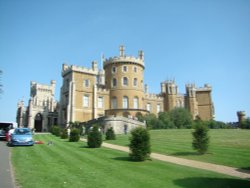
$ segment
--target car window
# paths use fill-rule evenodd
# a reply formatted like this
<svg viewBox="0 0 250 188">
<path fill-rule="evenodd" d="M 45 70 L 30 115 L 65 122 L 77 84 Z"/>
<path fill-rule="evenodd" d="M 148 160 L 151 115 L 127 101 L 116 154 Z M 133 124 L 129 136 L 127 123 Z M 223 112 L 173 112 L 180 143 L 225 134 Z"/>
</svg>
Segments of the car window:
<svg viewBox="0 0 250 188">
<path fill-rule="evenodd" d="M 27 129 L 16 129 L 15 132 L 15 134 L 20 135 L 30 135 L 31 133 L 31 131 Z"/>
</svg>

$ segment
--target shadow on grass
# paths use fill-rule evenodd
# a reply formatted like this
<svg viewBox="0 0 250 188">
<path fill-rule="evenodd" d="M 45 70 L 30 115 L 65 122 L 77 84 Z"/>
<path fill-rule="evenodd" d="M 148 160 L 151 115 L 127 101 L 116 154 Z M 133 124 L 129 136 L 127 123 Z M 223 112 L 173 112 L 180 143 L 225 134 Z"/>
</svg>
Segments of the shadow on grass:
<svg viewBox="0 0 250 188">
<path fill-rule="evenodd" d="M 229 188 L 249 188 L 250 186 L 250 181 L 246 180 L 236 179 L 218 178 L 211 178 L 199 177 L 196 177 L 192 178 L 187 178 L 175 180 L 174 181 L 175 184 L 184 188 L 201 188 L 199 187 L 206 188 L 224 188 L 222 187 Z"/>
<path fill-rule="evenodd" d="M 177 153 L 172 153 L 169 155 L 178 156 L 198 156 L 202 155 L 197 152 L 175 152 Z"/>
<path fill-rule="evenodd" d="M 243 167 L 245 168 L 241 168 L 237 169 L 237 171 L 245 173 L 250 174 L 250 167 Z"/>
<path fill-rule="evenodd" d="M 112 158 L 112 159 L 120 161 L 124 161 L 133 162 L 135 161 L 131 160 L 131 158 L 127 156 L 125 157 L 118 157 Z"/>
</svg>

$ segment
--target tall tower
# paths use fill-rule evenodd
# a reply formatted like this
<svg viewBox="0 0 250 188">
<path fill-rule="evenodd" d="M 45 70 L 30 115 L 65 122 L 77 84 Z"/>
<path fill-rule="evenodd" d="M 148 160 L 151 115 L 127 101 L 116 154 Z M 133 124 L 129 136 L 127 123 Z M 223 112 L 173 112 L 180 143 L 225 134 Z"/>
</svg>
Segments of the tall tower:
<svg viewBox="0 0 250 188">
<path fill-rule="evenodd" d="M 104 60 L 104 65 L 106 86 L 110 91 L 110 108 L 106 110 L 106 115 L 116 115 L 128 117 L 131 116 L 135 116 L 139 113 L 143 114 L 145 113 L 143 99 L 144 101 L 144 86 L 143 82 L 144 78 L 144 55 L 143 51 L 138 51 L 138 57 L 128 56 L 125 55 L 125 47 L 120 45 L 120 52 L 118 57 L 114 57 Z"/>
<path fill-rule="evenodd" d="M 239 124 L 241 124 L 245 119 L 246 114 L 245 111 L 239 111 L 237 112 L 238 120 Z"/>
<path fill-rule="evenodd" d="M 169 80 L 166 81 L 162 83 L 161 84 L 161 90 L 162 94 L 164 97 L 164 107 L 165 111 L 169 111 L 174 108 L 176 107 L 176 100 L 178 92 L 178 88 L 176 84 L 175 85 L 175 81 Z"/>
<path fill-rule="evenodd" d="M 193 119 L 195 119 L 199 114 L 198 110 L 198 106 L 196 96 L 196 89 L 194 84 L 187 84 L 186 87 L 186 106 L 189 111 L 192 115 Z"/>
</svg>

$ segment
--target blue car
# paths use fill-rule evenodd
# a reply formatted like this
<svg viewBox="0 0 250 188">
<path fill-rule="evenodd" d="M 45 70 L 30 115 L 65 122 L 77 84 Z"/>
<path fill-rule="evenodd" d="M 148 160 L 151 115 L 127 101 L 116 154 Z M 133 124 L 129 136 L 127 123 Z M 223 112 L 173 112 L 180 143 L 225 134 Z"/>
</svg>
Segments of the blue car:
<svg viewBox="0 0 250 188">
<path fill-rule="evenodd" d="M 11 135 L 10 141 L 9 144 L 11 146 L 16 146 L 23 145 L 30 146 L 34 145 L 33 136 L 31 130 L 28 128 L 16 128 L 12 134 Z"/>
</svg>

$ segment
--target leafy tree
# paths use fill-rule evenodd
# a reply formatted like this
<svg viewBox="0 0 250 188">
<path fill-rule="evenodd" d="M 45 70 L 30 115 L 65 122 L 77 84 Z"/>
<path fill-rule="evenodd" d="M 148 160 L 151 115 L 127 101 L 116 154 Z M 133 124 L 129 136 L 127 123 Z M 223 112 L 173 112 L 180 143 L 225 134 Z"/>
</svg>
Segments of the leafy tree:
<svg viewBox="0 0 250 188">
<path fill-rule="evenodd" d="M 241 128 L 246 129 L 250 129 L 250 117 L 249 117 L 245 119 L 240 125 Z"/>
<path fill-rule="evenodd" d="M 67 139 L 68 138 L 68 134 L 67 129 L 63 129 L 63 131 L 61 133 L 61 138 L 63 139 Z"/>
<path fill-rule="evenodd" d="M 210 139 L 208 135 L 208 132 L 209 130 L 202 121 L 198 121 L 195 126 L 195 130 L 196 131 L 192 132 L 193 137 L 193 141 L 192 143 L 193 149 L 197 150 L 200 154 L 202 154 L 206 153 L 208 148 Z"/>
<path fill-rule="evenodd" d="M 102 141 L 102 135 L 100 131 L 98 130 L 98 126 L 96 125 L 94 125 L 92 130 L 89 131 L 87 139 L 87 143 L 90 148 L 97 148 L 101 147 Z"/>
<path fill-rule="evenodd" d="M 113 127 L 111 127 L 107 130 L 106 135 L 106 140 L 115 140 L 116 138 L 116 136 L 114 132 Z"/>
<path fill-rule="evenodd" d="M 146 122 L 147 128 L 150 129 L 156 129 L 156 128 L 158 121 L 158 120 L 155 114 L 151 113 L 150 114 L 146 114 L 144 117 L 144 118 Z"/>
<path fill-rule="evenodd" d="M 56 136 L 60 136 L 60 130 L 59 126 L 55 125 L 51 127 L 51 133 Z"/>
<path fill-rule="evenodd" d="M 78 142 L 80 138 L 80 134 L 79 129 L 75 128 L 73 128 L 72 130 L 71 128 L 69 140 L 71 142 Z"/>
<path fill-rule="evenodd" d="M 170 113 L 168 112 L 160 112 L 159 115 L 158 120 L 159 118 L 158 127 L 156 128 L 163 129 L 161 128 L 165 129 L 172 128 L 176 128 L 174 124 L 171 120 Z"/>
<path fill-rule="evenodd" d="M 175 127 L 180 128 L 191 128 L 192 126 L 192 122 L 193 122 L 191 114 L 187 109 L 183 108 L 176 108 L 172 110 L 169 113 L 171 121 L 174 123 Z"/>
<path fill-rule="evenodd" d="M 150 143 L 150 137 L 149 133 L 147 129 L 141 127 L 137 127 L 131 131 L 130 143 L 129 146 L 130 150 L 130 154 L 129 154 L 132 160 L 137 161 L 143 161 L 149 158 L 151 152 Z"/>
</svg>

